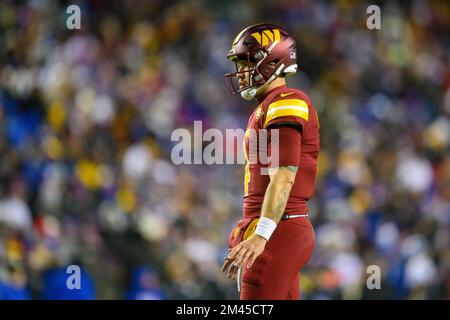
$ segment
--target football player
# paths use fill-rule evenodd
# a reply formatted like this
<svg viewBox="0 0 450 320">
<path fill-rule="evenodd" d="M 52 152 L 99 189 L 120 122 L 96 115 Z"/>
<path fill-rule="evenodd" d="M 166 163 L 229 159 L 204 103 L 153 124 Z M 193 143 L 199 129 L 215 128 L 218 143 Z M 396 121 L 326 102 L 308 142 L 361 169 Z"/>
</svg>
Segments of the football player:
<svg viewBox="0 0 450 320">
<path fill-rule="evenodd" d="M 222 271 L 226 271 L 229 278 L 237 279 L 241 299 L 300 299 L 300 270 L 308 261 L 313 251 L 315 240 L 313 228 L 309 220 L 307 203 L 313 194 L 317 169 L 317 161 L 320 148 L 319 137 L 319 122 L 316 111 L 310 99 L 304 92 L 286 86 L 285 77 L 294 74 L 297 69 L 297 55 L 295 41 L 286 30 L 278 26 L 269 24 L 258 24 L 247 27 L 236 36 L 227 57 L 236 64 L 236 72 L 225 75 L 227 86 L 232 94 L 239 94 L 246 100 L 256 100 L 257 104 L 249 119 L 244 140 L 244 153 L 246 157 L 243 216 L 231 233 L 228 239 L 230 251 L 222 267 Z M 253 164 L 248 158 L 251 137 L 258 140 L 256 144 L 259 152 L 263 147 L 270 159 L 271 150 L 278 150 L 278 163 L 257 161 Z M 250 135 L 251 129 L 257 133 L 262 129 L 267 130 L 267 146 L 264 147 L 259 134 Z M 271 139 L 276 130 L 279 139 Z M 264 166 L 269 174 L 264 174 Z"/>
</svg>

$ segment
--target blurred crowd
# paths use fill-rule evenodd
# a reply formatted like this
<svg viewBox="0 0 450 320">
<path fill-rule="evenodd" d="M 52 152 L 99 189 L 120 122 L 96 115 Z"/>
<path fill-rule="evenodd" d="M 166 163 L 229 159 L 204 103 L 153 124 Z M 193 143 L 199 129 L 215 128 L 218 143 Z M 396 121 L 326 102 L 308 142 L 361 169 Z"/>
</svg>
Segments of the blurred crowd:
<svg viewBox="0 0 450 320">
<path fill-rule="evenodd" d="M 0 1 L 0 299 L 237 299 L 236 284 L 219 272 L 227 251 L 226 238 L 242 212 L 243 165 L 174 165 L 171 160 L 171 132 L 178 127 L 192 130 L 194 120 L 203 120 L 203 128 L 244 128 L 254 105 L 229 95 L 222 76 L 234 67 L 225 57 L 236 34 L 246 26 L 260 21 L 285 26 L 298 42 L 299 72 L 287 84 L 309 93 L 318 111 L 321 125 L 321 152 L 315 197 L 309 203 L 311 219 L 316 230 L 316 247 L 312 258 L 301 274 L 302 299 L 450 299 L 450 4 L 445 1 L 414 0 L 407 4 L 397 1 L 381 6 L 381 30 L 366 29 L 368 2 L 347 0 L 333 2 L 300 0 L 240 1 L 187 0 L 183 1 L 126 1 L 86 0 L 67 3 L 47 0 Z M 81 9 L 81 30 L 67 30 L 67 5 L 78 4 Z M 67 289 L 68 265 L 81 266 L 81 290 Z M 376 265 L 381 272 L 381 290 L 367 289 L 367 267 Z"/>
</svg>

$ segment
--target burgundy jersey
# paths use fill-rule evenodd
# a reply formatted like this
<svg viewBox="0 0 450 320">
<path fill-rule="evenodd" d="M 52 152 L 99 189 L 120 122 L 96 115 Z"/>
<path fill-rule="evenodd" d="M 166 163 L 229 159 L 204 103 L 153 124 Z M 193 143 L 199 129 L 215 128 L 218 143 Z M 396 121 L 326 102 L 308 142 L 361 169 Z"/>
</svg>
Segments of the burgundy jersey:
<svg viewBox="0 0 450 320">
<path fill-rule="evenodd" d="M 319 129 L 319 122 L 316 110 L 308 96 L 300 90 L 280 86 L 273 89 L 261 98 L 258 106 L 253 112 L 249 119 L 244 140 L 244 151 L 246 159 L 244 186 L 244 198 L 243 213 L 245 217 L 256 217 L 260 216 L 265 193 L 271 178 L 261 170 L 268 167 L 267 161 L 249 161 L 250 145 L 250 137 L 257 140 L 256 144 L 257 152 L 270 153 L 267 145 L 259 133 L 260 129 L 268 129 L 285 124 L 294 124 L 299 127 L 301 134 L 301 142 L 300 153 L 295 181 L 292 187 L 285 211 L 288 214 L 304 214 L 308 212 L 307 202 L 313 194 L 317 170 L 318 155 L 320 150 Z M 256 134 L 251 135 L 252 128 Z"/>
</svg>

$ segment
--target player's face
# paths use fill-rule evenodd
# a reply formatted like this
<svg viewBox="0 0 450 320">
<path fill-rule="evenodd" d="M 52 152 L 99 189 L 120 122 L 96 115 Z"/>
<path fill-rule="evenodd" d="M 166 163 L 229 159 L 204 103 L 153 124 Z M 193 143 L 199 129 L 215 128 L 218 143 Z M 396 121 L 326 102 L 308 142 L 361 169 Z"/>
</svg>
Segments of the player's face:
<svg viewBox="0 0 450 320">
<path fill-rule="evenodd" d="M 235 66 L 236 72 L 227 73 L 225 76 L 225 81 L 228 89 L 231 94 L 236 94 L 253 86 L 252 76 L 256 71 L 256 64 L 250 61 L 243 59 L 235 60 Z"/>
<path fill-rule="evenodd" d="M 247 61 L 239 61 L 235 63 L 237 64 L 237 69 L 238 73 L 236 75 L 239 84 L 239 88 L 241 89 L 249 85 L 250 83 L 250 74 L 249 70 L 253 68 L 255 66 L 253 65 Z"/>
</svg>

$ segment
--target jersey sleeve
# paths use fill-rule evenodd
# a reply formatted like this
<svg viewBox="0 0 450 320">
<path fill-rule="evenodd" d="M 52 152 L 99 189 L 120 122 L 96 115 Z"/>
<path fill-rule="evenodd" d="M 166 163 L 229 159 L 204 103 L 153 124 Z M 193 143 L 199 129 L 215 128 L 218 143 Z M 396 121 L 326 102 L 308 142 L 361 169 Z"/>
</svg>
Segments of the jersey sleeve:
<svg viewBox="0 0 450 320">
<path fill-rule="evenodd" d="M 267 128 L 274 124 L 291 123 L 300 125 L 303 128 L 307 124 L 309 117 L 309 107 L 307 102 L 297 95 L 293 93 L 293 95 L 270 102 L 268 105 L 264 120 L 263 121 L 263 128 Z"/>
<path fill-rule="evenodd" d="M 286 126 L 280 126 L 282 127 L 271 129 L 269 131 L 269 138 L 270 136 L 268 147 L 269 168 L 277 167 L 294 166 L 298 166 L 300 162 L 301 148 L 301 141 L 302 137 L 300 132 L 295 128 L 290 127 Z M 278 136 L 278 139 L 274 139 L 275 132 Z"/>
</svg>

